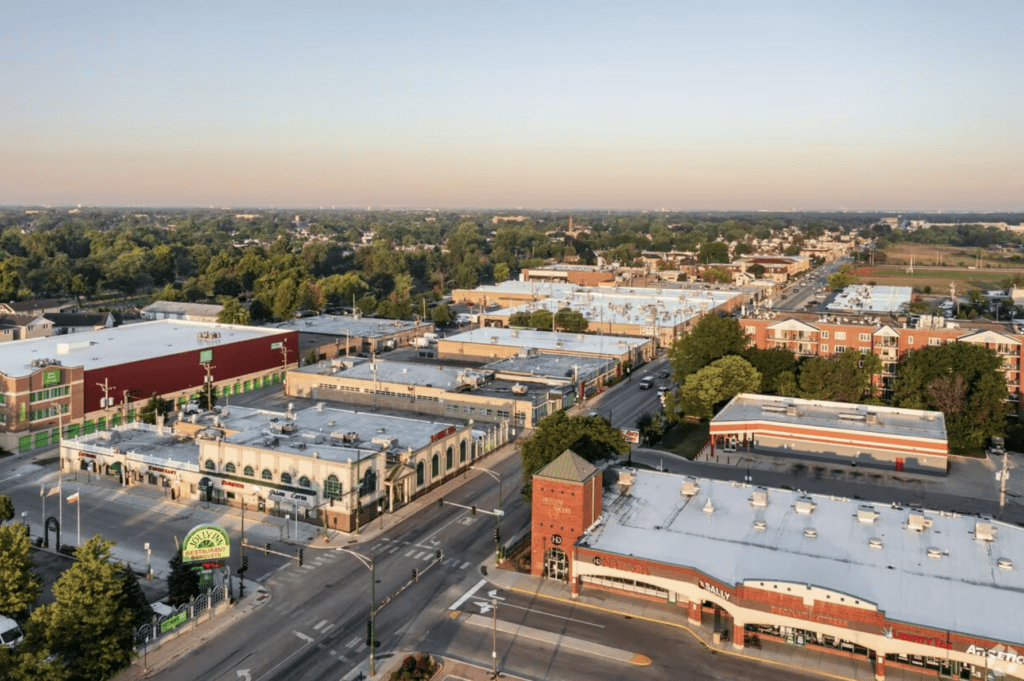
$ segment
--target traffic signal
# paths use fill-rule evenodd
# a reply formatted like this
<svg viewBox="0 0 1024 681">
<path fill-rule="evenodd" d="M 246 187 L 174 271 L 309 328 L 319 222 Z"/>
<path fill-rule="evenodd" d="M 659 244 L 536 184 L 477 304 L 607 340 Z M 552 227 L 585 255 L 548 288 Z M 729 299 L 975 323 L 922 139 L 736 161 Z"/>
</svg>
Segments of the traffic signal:
<svg viewBox="0 0 1024 681">
<path fill-rule="evenodd" d="M 412 569 L 412 578 L 413 582 L 418 581 L 418 572 L 416 568 Z"/>
<path fill-rule="evenodd" d="M 444 500 L 442 496 L 441 498 L 438 499 L 438 504 L 439 508 L 442 508 L 444 504 Z"/>
<path fill-rule="evenodd" d="M 369 620 L 367 620 L 367 633 L 366 642 L 367 646 L 373 646 L 372 626 L 372 622 Z"/>
<path fill-rule="evenodd" d="M 265 554 L 266 556 L 269 552 L 270 547 L 270 543 L 269 542 L 265 544 Z"/>
<path fill-rule="evenodd" d="M 474 517 L 476 514 L 477 510 L 475 505 L 472 505 L 471 508 L 471 513 Z"/>
<path fill-rule="evenodd" d="M 500 533 L 498 528 L 496 527 L 494 530 L 494 537 L 495 543 L 499 543 L 500 541 Z"/>
<path fill-rule="evenodd" d="M 301 548 L 299 549 L 298 550 L 298 565 L 301 566 L 303 565 L 303 549 Z"/>
<path fill-rule="evenodd" d="M 334 498 L 330 498 L 329 501 L 330 508 L 334 506 Z"/>
<path fill-rule="evenodd" d="M 440 560 L 442 556 L 442 552 L 441 549 L 437 549 L 436 553 L 436 557 L 439 561 Z"/>
<path fill-rule="evenodd" d="M 248 568 L 248 556 L 243 556 L 242 559 L 241 565 L 238 569 L 238 574 L 242 574 L 246 572 Z"/>
</svg>

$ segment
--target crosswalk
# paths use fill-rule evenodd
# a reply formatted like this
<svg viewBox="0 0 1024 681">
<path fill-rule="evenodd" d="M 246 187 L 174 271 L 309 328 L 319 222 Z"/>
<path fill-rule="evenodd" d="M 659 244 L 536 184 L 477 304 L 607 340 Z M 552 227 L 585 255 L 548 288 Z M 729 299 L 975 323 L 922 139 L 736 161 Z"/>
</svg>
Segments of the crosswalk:
<svg viewBox="0 0 1024 681">
<path fill-rule="evenodd" d="M 370 546 L 370 552 L 376 556 L 389 555 L 403 550 L 403 556 L 412 560 L 428 563 L 436 559 L 438 549 L 424 547 L 424 546 L 385 537 L 381 537 L 375 543 Z M 454 556 L 445 557 L 442 552 L 442 565 L 450 569 L 465 570 L 471 563 Z"/>
</svg>

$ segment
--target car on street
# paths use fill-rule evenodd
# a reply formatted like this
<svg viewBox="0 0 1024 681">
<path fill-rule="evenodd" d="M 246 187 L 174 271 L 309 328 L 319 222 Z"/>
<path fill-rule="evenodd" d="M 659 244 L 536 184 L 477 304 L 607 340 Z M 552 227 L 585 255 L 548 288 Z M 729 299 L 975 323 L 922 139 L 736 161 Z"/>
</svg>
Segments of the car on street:
<svg viewBox="0 0 1024 681">
<path fill-rule="evenodd" d="M 654 384 L 654 378 L 650 376 L 645 376 L 639 383 L 639 388 L 642 390 L 646 390 L 652 388 Z"/>
<path fill-rule="evenodd" d="M 659 371 L 659 376 L 661 379 L 665 379 L 669 378 L 671 372 L 667 369 L 665 369 L 660 372 Z"/>
</svg>

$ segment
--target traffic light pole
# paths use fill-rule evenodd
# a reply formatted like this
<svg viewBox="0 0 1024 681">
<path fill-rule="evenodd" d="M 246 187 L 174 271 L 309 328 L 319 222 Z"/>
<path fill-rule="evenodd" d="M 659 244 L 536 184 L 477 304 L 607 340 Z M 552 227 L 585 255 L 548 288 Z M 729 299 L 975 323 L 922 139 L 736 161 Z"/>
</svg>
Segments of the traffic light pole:
<svg viewBox="0 0 1024 681">
<path fill-rule="evenodd" d="M 376 608 L 375 595 L 375 564 L 374 559 L 344 548 L 339 547 L 336 550 L 350 554 L 357 558 L 362 564 L 370 570 L 371 579 L 370 600 L 369 633 L 370 663 L 370 676 L 375 676 L 375 650 L 376 646 L 375 631 L 375 612 Z"/>
<path fill-rule="evenodd" d="M 498 481 L 498 501 L 497 512 L 492 514 L 496 516 L 496 528 L 495 532 L 496 552 L 496 562 L 501 560 L 500 549 L 500 526 L 501 518 L 503 514 L 502 509 L 502 477 L 500 473 L 486 468 L 471 466 L 469 469 L 478 470 L 487 474 Z"/>
</svg>

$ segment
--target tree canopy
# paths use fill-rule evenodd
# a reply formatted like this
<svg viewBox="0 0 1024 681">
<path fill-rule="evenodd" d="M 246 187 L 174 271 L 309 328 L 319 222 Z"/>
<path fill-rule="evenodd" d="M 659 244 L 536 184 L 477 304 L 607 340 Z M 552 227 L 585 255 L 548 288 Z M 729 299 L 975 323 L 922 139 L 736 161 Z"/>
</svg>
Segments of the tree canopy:
<svg viewBox="0 0 1024 681">
<path fill-rule="evenodd" d="M 691 331 L 678 338 L 668 352 L 673 371 L 673 378 L 678 383 L 682 383 L 687 377 L 715 360 L 727 355 L 740 354 L 748 344 L 749 340 L 737 319 L 710 314 L 701 318 Z"/>
<path fill-rule="evenodd" d="M 684 416 L 694 416 L 704 419 L 710 418 L 718 408 L 738 394 L 745 393 L 757 393 L 761 384 L 761 374 L 748 362 L 738 355 L 729 355 L 716 360 L 707 366 L 688 376 L 676 392 L 667 394 L 665 402 L 665 411 L 668 418 L 673 421 L 678 421 Z"/>
<path fill-rule="evenodd" d="M 957 342 L 910 351 L 898 366 L 892 402 L 894 406 L 918 409 L 930 409 L 943 412 L 950 445 L 955 448 L 980 448 L 991 436 L 1003 435 L 1004 421 L 1010 406 L 1006 403 L 1007 389 L 1002 360 L 994 350 L 973 343 Z"/>
<path fill-rule="evenodd" d="M 40 591 L 41 581 L 32 570 L 33 564 L 30 551 L 30 541 L 27 529 L 23 524 L 0 526 L 0 614 L 17 619 L 22 619 L 30 606 L 34 604 Z"/>
<path fill-rule="evenodd" d="M 630 445 L 623 439 L 619 430 L 612 428 L 606 419 L 599 417 L 580 416 L 570 417 L 562 410 L 543 418 L 533 433 L 522 445 L 521 454 L 523 469 L 523 483 L 522 494 L 529 503 L 532 498 L 532 475 L 569 449 L 588 461 L 594 463 L 629 453 Z"/>
<path fill-rule="evenodd" d="M 798 379 L 800 396 L 806 399 L 857 403 L 874 396 L 872 377 L 882 371 L 881 359 L 873 353 L 863 354 L 855 349 L 848 349 L 842 353 L 829 358 L 817 357 L 810 357 L 801 364 Z"/>
</svg>

